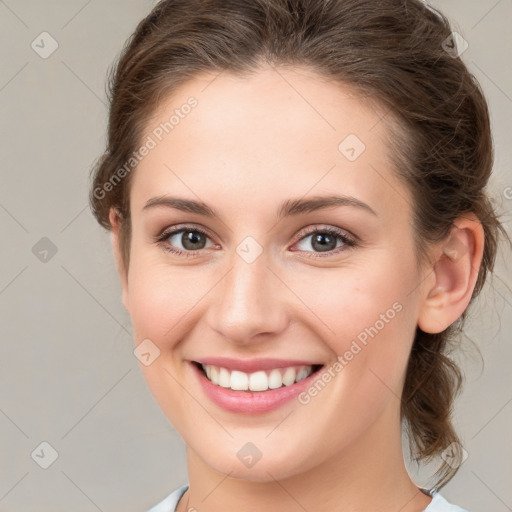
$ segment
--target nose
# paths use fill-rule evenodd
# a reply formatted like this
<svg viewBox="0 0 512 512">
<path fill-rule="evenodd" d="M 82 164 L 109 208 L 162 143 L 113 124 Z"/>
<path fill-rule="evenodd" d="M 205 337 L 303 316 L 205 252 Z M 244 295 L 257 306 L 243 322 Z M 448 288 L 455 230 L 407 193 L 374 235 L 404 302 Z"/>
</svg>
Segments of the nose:
<svg viewBox="0 0 512 512">
<path fill-rule="evenodd" d="M 249 263 L 237 254 L 234 255 L 232 266 L 215 288 L 207 315 L 209 326 L 233 344 L 245 345 L 273 338 L 285 329 L 288 323 L 288 306 L 286 300 L 286 287 L 276 275 L 278 272 L 269 268 L 269 261 L 264 251 L 256 260 Z"/>
</svg>

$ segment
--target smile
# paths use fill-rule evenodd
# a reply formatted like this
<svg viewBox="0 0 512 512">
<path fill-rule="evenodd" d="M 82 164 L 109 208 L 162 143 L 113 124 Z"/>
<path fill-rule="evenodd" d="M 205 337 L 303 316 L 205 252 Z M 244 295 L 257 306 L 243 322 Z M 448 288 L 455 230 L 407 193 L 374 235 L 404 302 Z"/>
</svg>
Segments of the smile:
<svg viewBox="0 0 512 512">
<path fill-rule="evenodd" d="M 283 406 L 287 403 L 292 403 L 297 396 L 312 383 L 323 364 L 309 364 L 305 361 L 267 359 L 251 360 L 252 361 L 216 357 L 204 359 L 200 361 L 189 361 L 190 367 L 195 375 L 206 398 L 219 407 L 232 413 L 245 414 L 250 415 L 268 413 Z"/>
<path fill-rule="evenodd" d="M 316 367 L 321 365 L 310 365 L 292 366 L 285 368 L 277 368 L 270 370 L 262 370 L 251 373 L 247 373 L 242 371 L 229 369 L 212 365 L 206 365 L 202 364 L 201 367 L 208 379 L 214 384 L 221 387 L 239 391 L 266 391 L 269 389 L 276 389 L 285 386 L 289 386 L 308 377 L 315 371 Z"/>
</svg>

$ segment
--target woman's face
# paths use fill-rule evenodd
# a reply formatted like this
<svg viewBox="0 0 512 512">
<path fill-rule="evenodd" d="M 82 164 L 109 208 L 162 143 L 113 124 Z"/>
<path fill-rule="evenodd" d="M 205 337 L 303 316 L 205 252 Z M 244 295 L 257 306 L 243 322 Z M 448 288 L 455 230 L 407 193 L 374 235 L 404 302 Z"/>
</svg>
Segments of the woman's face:
<svg viewBox="0 0 512 512">
<path fill-rule="evenodd" d="M 127 282 L 123 282 L 123 301 L 131 317 L 144 375 L 157 402 L 195 455 L 213 469 L 243 479 L 262 481 L 291 476 L 346 453 L 347 458 L 395 435 L 399 430 L 400 393 L 425 290 L 415 257 L 409 192 L 395 177 L 383 136 L 386 128 L 379 114 L 347 89 L 325 81 L 305 69 L 274 69 L 266 67 L 249 77 L 203 75 L 186 84 L 160 106 L 142 138 L 147 149 L 134 174 L 131 191 L 132 242 Z M 196 363 L 215 363 L 208 373 L 218 384 L 209 382 Z M 341 197 L 326 207 L 322 198 Z M 242 390 L 248 384 L 260 391 Z M 185 230 L 169 235 L 172 228 Z"/>
</svg>

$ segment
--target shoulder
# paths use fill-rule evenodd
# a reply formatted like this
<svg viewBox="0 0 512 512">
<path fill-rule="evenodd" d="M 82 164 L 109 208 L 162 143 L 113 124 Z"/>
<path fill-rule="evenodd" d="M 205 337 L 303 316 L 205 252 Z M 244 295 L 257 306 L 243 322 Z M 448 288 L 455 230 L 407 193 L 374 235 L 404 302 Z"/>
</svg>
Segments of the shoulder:
<svg viewBox="0 0 512 512">
<path fill-rule="evenodd" d="M 146 512 L 175 512 L 177 504 L 181 498 L 188 488 L 188 484 L 182 486 L 174 491 L 170 494 L 163 500 L 151 508 Z"/>
<path fill-rule="evenodd" d="M 467 512 L 466 510 L 458 506 L 451 504 L 439 493 L 435 493 L 432 497 L 432 501 L 431 502 L 424 512 Z"/>
</svg>

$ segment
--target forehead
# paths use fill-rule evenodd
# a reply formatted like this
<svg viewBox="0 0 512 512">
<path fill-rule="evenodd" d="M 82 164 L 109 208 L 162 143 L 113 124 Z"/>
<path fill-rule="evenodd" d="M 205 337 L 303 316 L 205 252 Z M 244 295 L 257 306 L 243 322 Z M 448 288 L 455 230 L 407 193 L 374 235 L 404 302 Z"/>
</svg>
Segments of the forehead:
<svg viewBox="0 0 512 512">
<path fill-rule="evenodd" d="M 180 87 L 160 104 L 146 128 L 141 142 L 151 140 L 153 147 L 138 165 L 133 179 L 131 199 L 133 209 L 140 209 L 150 197 L 172 193 L 209 202 L 208 198 L 241 209 L 252 207 L 259 211 L 263 202 L 281 203 L 284 197 L 298 197 L 307 194 L 341 193 L 355 196 L 377 209 L 389 209 L 395 214 L 407 207 L 403 199 L 407 193 L 396 177 L 391 163 L 385 137 L 388 133 L 382 110 L 365 100 L 349 87 L 330 82 L 308 69 L 267 67 L 249 75 L 240 76 L 227 73 L 199 75 Z"/>
</svg>

